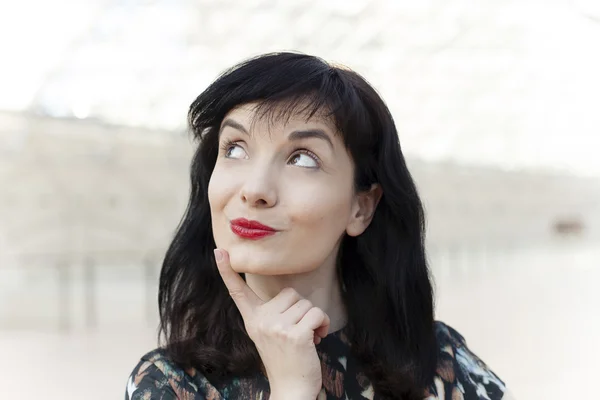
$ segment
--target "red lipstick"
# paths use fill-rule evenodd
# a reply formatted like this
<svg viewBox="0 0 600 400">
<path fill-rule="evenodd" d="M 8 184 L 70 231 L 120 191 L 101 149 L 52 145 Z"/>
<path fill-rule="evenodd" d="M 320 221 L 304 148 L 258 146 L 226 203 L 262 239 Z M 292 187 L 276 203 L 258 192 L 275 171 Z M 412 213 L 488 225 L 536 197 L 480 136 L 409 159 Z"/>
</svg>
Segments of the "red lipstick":
<svg viewBox="0 0 600 400">
<path fill-rule="evenodd" d="M 262 224 L 258 221 L 248 220 L 244 218 L 239 218 L 231 221 L 231 228 L 232 232 L 239 236 L 243 238 L 250 239 L 258 239 L 275 234 L 278 231 L 273 228 L 266 225 Z"/>
</svg>

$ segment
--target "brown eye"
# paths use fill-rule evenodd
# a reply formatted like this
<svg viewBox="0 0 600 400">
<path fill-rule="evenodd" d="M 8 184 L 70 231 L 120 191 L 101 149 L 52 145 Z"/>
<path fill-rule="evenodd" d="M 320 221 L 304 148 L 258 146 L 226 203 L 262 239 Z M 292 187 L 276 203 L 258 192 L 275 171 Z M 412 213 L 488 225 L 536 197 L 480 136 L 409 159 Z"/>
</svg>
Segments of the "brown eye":
<svg viewBox="0 0 600 400">
<path fill-rule="evenodd" d="M 315 156 L 310 153 L 305 151 L 294 154 L 290 159 L 290 164 L 305 168 L 319 168 L 319 163 Z"/>
</svg>

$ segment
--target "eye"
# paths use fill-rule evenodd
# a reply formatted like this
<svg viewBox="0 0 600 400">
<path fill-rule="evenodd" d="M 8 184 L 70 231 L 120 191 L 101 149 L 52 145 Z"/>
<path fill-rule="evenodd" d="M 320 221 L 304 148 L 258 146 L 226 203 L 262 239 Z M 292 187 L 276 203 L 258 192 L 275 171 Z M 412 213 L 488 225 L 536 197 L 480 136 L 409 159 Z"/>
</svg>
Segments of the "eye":
<svg viewBox="0 0 600 400">
<path fill-rule="evenodd" d="M 243 159 L 247 157 L 247 155 L 243 147 L 236 143 L 232 142 L 227 142 L 223 144 L 222 149 L 224 150 L 226 159 L 227 158 L 238 159 Z"/>
<path fill-rule="evenodd" d="M 313 153 L 307 150 L 303 150 L 293 155 L 290 159 L 290 164 L 305 168 L 319 168 L 319 162 L 317 156 Z"/>
</svg>

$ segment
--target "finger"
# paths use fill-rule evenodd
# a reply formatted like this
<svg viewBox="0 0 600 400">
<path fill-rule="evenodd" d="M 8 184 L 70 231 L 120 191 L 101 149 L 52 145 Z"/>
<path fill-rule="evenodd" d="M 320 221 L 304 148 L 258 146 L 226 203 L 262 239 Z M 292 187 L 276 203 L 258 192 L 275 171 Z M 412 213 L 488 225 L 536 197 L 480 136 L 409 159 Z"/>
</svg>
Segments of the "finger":
<svg viewBox="0 0 600 400">
<path fill-rule="evenodd" d="M 313 306 L 309 300 L 305 299 L 301 299 L 287 309 L 281 316 L 282 320 L 287 324 L 294 325 L 298 323 L 304 316 Z"/>
<path fill-rule="evenodd" d="M 237 272 L 231 268 L 229 256 L 225 250 L 219 249 L 215 249 L 215 258 L 218 270 L 232 298 L 244 319 L 252 314 L 255 308 L 263 304 L 263 302 L 252 290 Z"/>
<path fill-rule="evenodd" d="M 330 323 L 330 319 L 327 314 L 317 307 L 312 307 L 302 318 L 298 323 L 297 326 L 306 329 L 310 329 L 319 336 L 323 338 L 326 336 L 329 329 Z"/>
<path fill-rule="evenodd" d="M 315 334 L 319 336 L 321 338 L 325 338 L 329 333 L 329 325 L 325 326 L 323 326 L 315 330 Z"/>
<path fill-rule="evenodd" d="M 265 305 L 265 307 L 279 314 L 284 313 L 294 305 L 299 302 L 302 298 L 298 292 L 294 289 L 289 287 L 283 289 Z M 299 321 L 294 321 L 293 324 L 294 324 Z"/>
<path fill-rule="evenodd" d="M 316 334 L 314 334 L 313 340 L 315 345 L 318 345 L 320 342 L 321 344 L 322 338 Z"/>
</svg>

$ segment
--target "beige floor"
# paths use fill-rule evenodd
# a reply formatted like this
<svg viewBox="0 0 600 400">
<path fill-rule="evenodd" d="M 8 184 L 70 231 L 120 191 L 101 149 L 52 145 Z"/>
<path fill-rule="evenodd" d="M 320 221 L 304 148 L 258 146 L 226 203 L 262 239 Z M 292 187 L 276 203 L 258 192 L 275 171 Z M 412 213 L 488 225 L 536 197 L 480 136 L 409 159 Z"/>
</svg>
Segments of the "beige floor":
<svg viewBox="0 0 600 400">
<path fill-rule="evenodd" d="M 515 252 L 480 263 L 472 256 L 463 260 L 463 267 L 437 262 L 435 270 L 438 294 L 438 317 L 458 329 L 466 337 L 471 348 L 495 370 L 510 386 L 518 399 L 536 400 L 597 398 L 591 384 L 599 371 L 600 348 L 595 344 L 600 335 L 600 293 L 596 289 L 600 280 L 600 250 L 590 247 L 554 247 L 532 252 Z M 114 314 L 113 323 L 106 316 L 95 333 L 87 333 L 79 327 L 64 335 L 48 329 L 43 332 L 15 328 L 0 331 L 0 384 L 3 399 L 117 399 L 123 396 L 127 376 L 139 356 L 153 347 L 155 342 L 153 329 L 136 327 L 137 321 L 117 317 L 122 310 L 115 308 L 104 312 Z"/>
<path fill-rule="evenodd" d="M 599 398 L 599 393 L 588 385 L 596 380 L 599 371 L 600 349 L 597 344 L 600 333 L 600 293 L 597 289 L 600 278 L 600 247 L 590 248 L 572 252 L 549 248 L 545 253 L 526 256 L 507 264 L 507 268 L 477 275 L 452 285 L 444 281 L 439 290 L 438 317 L 447 320 L 465 335 L 472 349 L 482 357 L 509 385 L 518 399 L 556 399 Z"/>
</svg>

